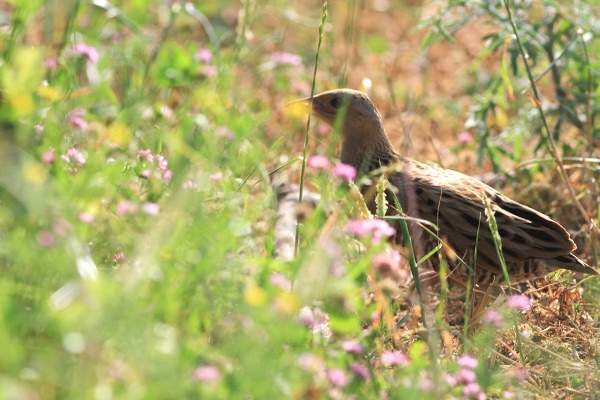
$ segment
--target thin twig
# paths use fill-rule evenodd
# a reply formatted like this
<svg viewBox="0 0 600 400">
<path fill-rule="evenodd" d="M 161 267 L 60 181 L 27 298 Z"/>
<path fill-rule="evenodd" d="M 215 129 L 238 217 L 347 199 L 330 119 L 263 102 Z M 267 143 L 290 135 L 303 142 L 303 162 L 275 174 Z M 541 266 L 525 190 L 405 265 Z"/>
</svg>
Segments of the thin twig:
<svg viewBox="0 0 600 400">
<path fill-rule="evenodd" d="M 307 152 L 310 133 L 310 124 L 312 113 L 312 107 L 309 107 L 309 109 L 306 127 L 304 144 L 299 191 L 299 203 L 301 203 L 303 198 L 306 164 Z M 315 57 L 315 63 L 314 67 L 310 98 L 313 98 L 315 90 L 316 76 L 320 51 L 325 23 L 327 16 L 327 1 L 324 1 L 321 22 L 319 26 L 319 34 L 317 47 L 317 51 Z M 295 236 L 294 254 L 296 257 L 299 251 L 300 237 L 300 224 L 297 222 Z"/>
<path fill-rule="evenodd" d="M 399 120 L 403 135 L 402 152 L 403 155 L 407 155 L 410 149 L 412 149 L 412 143 L 410 137 L 409 130 L 410 132 L 410 126 L 408 126 L 403 118 L 400 110 L 398 106 L 397 101 L 395 94 L 392 80 L 387 68 L 384 71 L 385 78 L 392 103 L 394 111 L 397 116 Z"/>
</svg>

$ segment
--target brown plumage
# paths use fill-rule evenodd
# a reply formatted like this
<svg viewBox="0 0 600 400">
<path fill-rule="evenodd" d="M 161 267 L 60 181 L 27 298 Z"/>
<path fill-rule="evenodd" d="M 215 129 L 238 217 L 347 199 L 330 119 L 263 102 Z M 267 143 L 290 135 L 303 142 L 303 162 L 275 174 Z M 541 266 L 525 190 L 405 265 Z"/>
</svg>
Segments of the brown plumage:
<svg viewBox="0 0 600 400">
<path fill-rule="evenodd" d="M 437 235 L 475 270 L 474 282 L 482 286 L 505 284 L 500 263 L 486 217 L 484 195 L 488 198 L 495 216 L 501 238 L 503 254 L 511 284 L 543 276 L 559 268 L 590 274 L 599 273 L 571 253 L 577 247 L 565 229 L 546 215 L 510 199 L 484 183 L 458 172 L 429 166 L 398 154 L 394 149 L 385 131 L 380 114 L 366 94 L 350 89 L 339 89 L 325 92 L 303 101 L 311 104 L 315 115 L 333 127 L 340 113 L 343 120 L 340 126 L 342 139 L 341 162 L 354 166 L 361 176 L 381 167 L 396 165 L 386 174 L 406 215 L 431 221 L 439 228 Z M 422 255 L 435 248 L 439 241 L 412 222 L 411 233 L 414 243 L 421 248 Z M 462 263 L 455 261 L 450 264 L 450 277 L 457 282 L 466 283 L 469 271 Z M 371 210 L 375 210 L 372 187 L 366 186 L 360 189 Z M 398 214 L 392 195 L 388 193 L 388 215 Z M 439 270 L 439 256 L 430 257 L 432 268 Z M 401 235 L 396 235 L 396 240 L 402 244 Z M 477 254 L 473 256 L 477 242 Z"/>
</svg>

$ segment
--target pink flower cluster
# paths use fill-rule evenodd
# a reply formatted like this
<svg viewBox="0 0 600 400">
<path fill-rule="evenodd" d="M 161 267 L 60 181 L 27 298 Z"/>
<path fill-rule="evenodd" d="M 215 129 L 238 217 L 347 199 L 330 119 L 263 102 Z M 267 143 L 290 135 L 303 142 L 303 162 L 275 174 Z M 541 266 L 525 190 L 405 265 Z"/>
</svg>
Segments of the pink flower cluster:
<svg viewBox="0 0 600 400">
<path fill-rule="evenodd" d="M 71 111 L 68 115 L 69 121 L 74 127 L 82 129 L 86 129 L 88 126 L 88 122 L 83 118 L 86 113 L 86 111 L 82 109 L 76 109 Z"/>
<path fill-rule="evenodd" d="M 82 166 L 86 163 L 86 159 L 82 153 L 78 150 L 75 148 L 71 148 L 66 153 L 61 156 L 62 159 L 66 161 L 67 164 L 76 166 L 78 168 Z"/>
<path fill-rule="evenodd" d="M 123 216 L 129 214 L 136 214 L 139 208 L 137 203 L 129 200 L 121 200 L 117 206 L 117 215 Z M 158 215 L 160 212 L 160 205 L 157 203 L 151 202 L 147 202 L 142 204 L 141 211 L 149 215 Z"/>
<path fill-rule="evenodd" d="M 353 181 L 356 179 L 357 173 L 356 169 L 352 166 L 344 163 L 340 163 L 335 165 L 332 169 L 332 175 L 337 178 L 341 179 L 347 182 Z M 312 155 L 307 160 L 307 167 L 314 169 L 320 169 L 324 170 L 329 169 L 330 165 L 329 160 L 325 157 L 321 155 Z"/>
<path fill-rule="evenodd" d="M 156 155 L 152 154 L 151 150 L 147 149 L 145 150 L 141 150 L 138 152 L 138 156 L 141 160 L 145 160 L 148 162 L 156 164 L 154 171 L 150 169 L 146 169 L 141 172 L 141 175 L 149 180 L 153 175 L 156 177 L 163 180 L 163 184 L 168 184 L 173 177 L 173 173 L 168 167 L 168 162 L 164 156 L 160 155 Z"/>
<path fill-rule="evenodd" d="M 311 168 L 318 169 L 328 169 L 330 165 L 329 160 L 325 157 L 321 155 L 312 155 L 314 156 L 310 156 L 307 160 L 307 166 Z"/>
<path fill-rule="evenodd" d="M 127 258 L 123 252 L 119 252 L 117 253 L 116 253 L 112 260 L 115 265 L 116 266 L 120 266 L 125 264 L 128 263 L 128 259 Z"/>
<path fill-rule="evenodd" d="M 205 63 L 211 63 L 213 59 L 213 55 L 211 51 L 207 48 L 202 48 L 194 55 L 194 59 L 200 62 Z"/>
<path fill-rule="evenodd" d="M 75 53 L 84 56 L 91 64 L 96 63 L 99 59 L 99 55 L 97 50 L 93 47 L 84 43 L 78 43 L 75 47 Z"/>
<path fill-rule="evenodd" d="M 275 271 L 271 273 L 269 281 L 270 281 L 270 284 L 283 290 L 287 292 L 291 290 L 292 284 L 291 286 L 291 282 L 284 274 Z"/>
<path fill-rule="evenodd" d="M 207 77 L 211 77 L 217 75 L 218 71 L 218 67 L 212 64 L 213 58 L 213 54 L 211 50 L 207 48 L 202 48 L 194 55 L 194 59 L 199 62 L 203 64 L 202 69 L 202 73 Z"/>
<path fill-rule="evenodd" d="M 348 385 L 352 380 L 352 375 L 342 368 L 328 368 L 323 360 L 319 357 L 311 353 L 305 353 L 300 356 L 298 361 L 301 368 L 307 371 L 314 372 L 319 379 L 326 380 L 329 384 L 332 391 L 339 395 L 338 390 Z M 349 371 L 356 377 L 364 381 L 368 380 L 370 376 L 369 370 L 365 364 L 359 360 L 352 363 L 349 367 Z M 345 342 L 345 346 L 350 346 L 351 350 L 349 353 L 355 354 L 360 347 L 362 356 L 362 348 L 360 345 L 356 346 L 357 342 L 350 345 L 349 342 Z M 337 395 L 332 397 L 340 398 Z"/>
<path fill-rule="evenodd" d="M 324 339 L 329 340 L 331 337 L 332 333 L 329 327 L 329 315 L 321 310 L 320 308 L 316 307 L 313 309 L 307 306 L 300 308 L 298 316 L 299 320 L 310 329 L 313 334 L 322 336 Z"/>
<path fill-rule="evenodd" d="M 471 133 L 467 132 L 461 132 L 457 137 L 457 142 L 461 144 L 467 144 L 472 142 L 473 141 L 473 137 Z"/>
<path fill-rule="evenodd" d="M 375 255 L 372 262 L 375 270 L 379 275 L 385 278 L 395 278 L 401 275 L 400 265 L 401 257 L 397 251 L 393 250 L 387 250 L 379 253 Z"/>
<path fill-rule="evenodd" d="M 351 381 L 343 369 L 336 368 L 326 369 L 326 375 L 329 382 L 332 386 L 338 387 L 342 387 L 346 386 Z"/>
<path fill-rule="evenodd" d="M 135 214 L 138 210 L 138 205 L 135 203 L 129 200 L 122 200 L 117 206 L 117 214 L 122 216 L 128 214 Z"/>
<path fill-rule="evenodd" d="M 496 328 L 500 329 L 502 328 L 504 324 L 504 320 L 503 318 L 498 311 L 494 310 L 491 310 L 487 311 L 483 318 L 483 321 L 488 324 L 493 326 Z"/>
<path fill-rule="evenodd" d="M 372 236 L 372 244 L 376 244 L 380 243 L 381 239 L 393 236 L 395 233 L 395 229 L 391 226 L 386 221 L 378 219 L 370 219 L 366 220 L 350 220 L 347 225 L 347 229 L 349 233 L 357 237 L 365 237 Z"/>
<path fill-rule="evenodd" d="M 524 295 L 511 295 L 506 300 L 506 304 L 509 309 L 515 310 L 519 310 L 523 312 L 529 312 L 531 309 L 531 303 L 528 297 Z"/>
<path fill-rule="evenodd" d="M 404 366 L 408 365 L 409 361 L 405 354 L 400 351 L 396 350 L 388 351 L 381 354 L 380 360 L 382 365 L 387 366 L 392 366 L 396 365 L 400 366 Z"/>
<path fill-rule="evenodd" d="M 446 376 L 446 382 L 451 386 L 463 385 L 463 393 L 465 397 L 481 400 L 485 399 L 486 396 L 477 382 L 475 370 L 478 364 L 478 360 L 474 357 L 468 354 L 463 354 L 457 361 L 457 365 L 461 368 L 456 374 L 450 374 Z"/>
<path fill-rule="evenodd" d="M 221 376 L 221 374 L 218 368 L 212 365 L 202 365 L 197 367 L 194 371 L 193 376 L 194 380 L 204 383 L 208 383 L 215 382 L 219 380 Z"/>
<path fill-rule="evenodd" d="M 347 340 L 349 341 L 344 341 L 342 344 L 342 348 L 347 352 L 353 354 L 359 355 L 363 354 L 364 350 L 362 346 L 358 341 L 354 340 Z"/>
<path fill-rule="evenodd" d="M 271 54 L 271 61 L 276 65 L 301 65 L 303 59 L 298 55 L 294 54 L 285 52 L 275 52 Z"/>
<path fill-rule="evenodd" d="M 50 148 L 42 154 L 41 159 L 44 163 L 52 164 L 55 160 L 54 148 Z"/>
<path fill-rule="evenodd" d="M 356 169 L 352 165 L 341 163 L 334 166 L 332 170 L 332 175 L 347 182 L 353 181 L 356 179 L 357 173 Z"/>
</svg>

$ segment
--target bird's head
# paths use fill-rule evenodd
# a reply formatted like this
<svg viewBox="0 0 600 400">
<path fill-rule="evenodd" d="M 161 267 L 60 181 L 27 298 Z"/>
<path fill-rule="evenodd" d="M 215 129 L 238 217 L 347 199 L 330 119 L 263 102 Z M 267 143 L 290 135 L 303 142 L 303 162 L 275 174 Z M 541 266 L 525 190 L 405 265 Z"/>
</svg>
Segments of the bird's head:
<svg viewBox="0 0 600 400">
<path fill-rule="evenodd" d="M 352 165 L 360 171 L 364 169 L 365 160 L 375 159 L 376 161 L 370 164 L 377 167 L 381 164 L 387 164 L 392 160 L 396 160 L 396 154 L 383 127 L 382 118 L 376 107 L 366 94 L 352 89 L 335 89 L 318 94 L 312 97 L 298 100 L 292 103 L 300 103 L 311 105 L 314 115 L 332 127 L 339 129 L 342 140 L 340 159 L 343 163 Z"/>
<path fill-rule="evenodd" d="M 343 138 L 358 142 L 366 136 L 378 135 L 383 133 L 383 128 L 380 114 L 374 104 L 365 93 L 351 89 L 336 89 L 327 91 L 308 98 L 298 100 L 292 103 L 303 103 L 311 105 L 314 115 L 332 127 L 339 127 Z"/>
<path fill-rule="evenodd" d="M 331 126 L 335 126 L 338 118 L 343 118 L 346 123 L 353 124 L 361 123 L 363 121 L 380 120 L 381 116 L 372 102 L 365 93 L 350 89 L 337 89 L 335 90 L 327 91 L 314 96 L 311 102 L 313 111 L 316 116 Z"/>
</svg>

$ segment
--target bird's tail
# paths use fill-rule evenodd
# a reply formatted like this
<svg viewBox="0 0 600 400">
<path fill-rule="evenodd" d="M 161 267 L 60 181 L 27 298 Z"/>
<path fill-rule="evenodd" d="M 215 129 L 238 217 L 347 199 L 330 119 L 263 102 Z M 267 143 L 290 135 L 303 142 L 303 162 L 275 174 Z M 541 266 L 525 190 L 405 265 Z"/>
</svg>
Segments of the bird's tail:
<svg viewBox="0 0 600 400">
<path fill-rule="evenodd" d="M 549 264 L 552 263 L 556 266 L 562 268 L 573 271 L 593 275 L 599 275 L 600 273 L 594 268 L 590 266 L 586 263 L 574 255 L 570 254 L 568 255 L 562 255 L 549 260 Z"/>
</svg>

